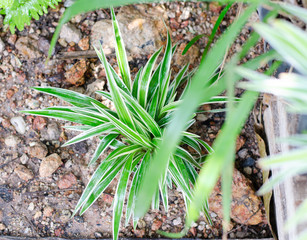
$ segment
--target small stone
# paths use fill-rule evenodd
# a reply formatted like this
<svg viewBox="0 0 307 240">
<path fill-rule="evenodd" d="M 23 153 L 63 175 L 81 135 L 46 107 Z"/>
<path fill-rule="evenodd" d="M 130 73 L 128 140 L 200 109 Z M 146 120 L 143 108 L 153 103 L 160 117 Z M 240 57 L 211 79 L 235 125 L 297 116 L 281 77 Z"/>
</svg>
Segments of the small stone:
<svg viewBox="0 0 307 240">
<path fill-rule="evenodd" d="M 245 159 L 248 155 L 248 149 L 244 148 L 242 149 L 238 152 L 238 156 L 242 159 Z"/>
<path fill-rule="evenodd" d="M 69 188 L 73 185 L 75 185 L 77 182 L 77 178 L 71 173 L 67 174 L 66 174 L 60 177 L 59 182 L 58 180 L 57 184 L 60 189 L 64 189 Z"/>
<path fill-rule="evenodd" d="M 8 90 L 6 95 L 7 99 L 11 99 L 15 93 L 15 90 L 14 89 L 10 89 Z"/>
<path fill-rule="evenodd" d="M 105 85 L 105 81 L 99 80 L 99 79 L 90 84 L 88 84 L 86 92 L 87 95 L 91 95 L 97 91 L 102 90 L 103 90 Z"/>
<path fill-rule="evenodd" d="M 217 2 L 210 2 L 209 7 L 210 11 L 216 13 L 220 13 L 222 6 Z"/>
<path fill-rule="evenodd" d="M 51 141 L 54 140 L 59 140 L 61 132 L 60 128 L 59 127 L 56 122 L 53 122 L 49 124 L 46 126 L 48 127 L 41 130 L 41 135 L 42 139 Z"/>
<path fill-rule="evenodd" d="M 114 197 L 109 194 L 103 194 L 102 196 L 102 200 L 107 203 L 110 204 L 112 204 Z"/>
<path fill-rule="evenodd" d="M 182 222 L 181 218 L 179 217 L 177 217 L 177 218 L 173 220 L 173 225 L 176 226 L 180 225 Z"/>
<path fill-rule="evenodd" d="M 2 231 L 6 229 L 6 226 L 2 223 L 0 223 L 0 231 Z"/>
<path fill-rule="evenodd" d="M 60 37 L 58 41 L 59 43 L 62 47 L 67 47 L 68 45 L 66 41 L 64 40 L 66 39 L 61 38 Z"/>
<path fill-rule="evenodd" d="M 18 176 L 20 178 L 25 181 L 28 181 L 34 178 L 33 172 L 23 165 L 19 164 L 15 167 L 14 171 Z"/>
<path fill-rule="evenodd" d="M 237 139 L 236 144 L 236 151 L 240 150 L 245 143 L 245 138 L 241 136 L 240 135 Z"/>
<path fill-rule="evenodd" d="M 38 41 L 31 37 L 32 36 L 28 36 L 26 37 L 20 37 L 17 41 L 15 45 L 17 50 L 25 57 L 31 60 L 32 59 L 34 59 L 40 57 L 40 52 L 38 49 Z"/>
<path fill-rule="evenodd" d="M 133 230 L 134 233 L 137 238 L 143 238 L 143 237 L 145 234 L 145 229 L 137 229 Z"/>
<path fill-rule="evenodd" d="M 50 42 L 46 39 L 42 37 L 41 36 L 38 40 L 38 49 L 47 56 L 48 56 L 48 52 L 50 47 Z M 53 51 L 54 53 L 54 48 Z"/>
<path fill-rule="evenodd" d="M 89 37 L 84 37 L 86 38 L 82 38 L 78 43 L 78 47 L 79 46 L 81 50 L 88 50 L 89 48 Z"/>
<path fill-rule="evenodd" d="M 198 114 L 196 119 L 199 121 L 206 121 L 208 119 L 208 115 L 202 114 Z"/>
<path fill-rule="evenodd" d="M 243 169 L 246 174 L 251 175 L 252 173 L 252 168 L 250 167 L 246 167 Z"/>
<path fill-rule="evenodd" d="M 80 223 L 84 223 L 84 218 L 81 216 L 74 216 L 74 218 L 76 221 L 76 222 Z"/>
<path fill-rule="evenodd" d="M 101 232 L 95 232 L 94 234 L 95 238 L 102 238 L 103 236 Z"/>
<path fill-rule="evenodd" d="M 51 217 L 54 211 L 54 209 L 52 207 L 48 206 L 46 207 L 45 207 L 43 211 L 43 215 L 46 217 Z"/>
<path fill-rule="evenodd" d="M 38 219 L 42 216 L 42 212 L 41 211 L 37 211 L 34 216 L 33 218 L 36 220 Z"/>
<path fill-rule="evenodd" d="M 189 231 L 190 233 L 191 231 L 191 234 L 195 237 L 197 233 L 197 231 L 195 227 L 191 227 Z"/>
<path fill-rule="evenodd" d="M 138 228 L 143 229 L 146 227 L 146 222 L 142 219 L 140 219 L 137 224 Z"/>
<path fill-rule="evenodd" d="M 85 71 L 86 73 L 87 67 L 86 60 L 82 59 L 75 64 L 65 73 L 66 81 L 73 85 L 80 86 L 84 84 L 85 83 L 84 76 L 83 78 Z"/>
<path fill-rule="evenodd" d="M 196 228 L 200 231 L 203 231 L 205 227 L 205 225 L 200 225 Z"/>
<path fill-rule="evenodd" d="M 17 117 L 14 117 L 10 119 L 11 124 L 13 125 L 18 133 L 23 134 L 26 132 L 26 124 L 24 120 L 21 116 Z"/>
<path fill-rule="evenodd" d="M 69 23 L 65 24 L 64 24 L 61 30 L 60 34 L 60 38 L 65 39 L 67 43 L 73 42 L 77 44 L 80 40 L 82 36 L 81 32 L 73 25 Z"/>
<path fill-rule="evenodd" d="M 0 39 L 0 53 L 2 53 L 5 49 L 5 45 L 1 38 Z M 2 57 L 2 54 L 1 55 Z"/>
<path fill-rule="evenodd" d="M 34 144 L 28 148 L 28 152 L 31 157 L 35 157 L 39 159 L 43 159 L 48 153 L 48 149 L 47 149 L 46 145 L 45 145 L 41 142 L 34 142 Z"/>
<path fill-rule="evenodd" d="M 160 229 L 161 225 L 162 225 L 162 221 L 161 221 L 157 219 L 155 219 L 152 224 L 151 229 L 153 231 L 158 231 L 156 230 Z"/>
<path fill-rule="evenodd" d="M 255 165 L 255 160 L 253 158 L 249 157 L 247 159 L 246 158 L 242 164 L 242 168 L 243 166 L 244 168 L 247 167 L 254 167 Z"/>
<path fill-rule="evenodd" d="M 60 217 L 60 220 L 64 223 L 68 222 L 71 216 L 71 212 L 68 210 L 63 210 Z"/>
<path fill-rule="evenodd" d="M 57 153 L 54 153 L 48 156 L 49 157 L 43 158 L 43 159 L 40 166 L 39 171 L 41 177 L 48 177 L 52 175 L 58 168 L 60 166 L 63 164 L 60 157 Z"/>
<path fill-rule="evenodd" d="M 262 212 L 263 205 L 259 197 L 256 196 L 255 191 L 251 187 L 251 182 L 241 173 L 236 169 L 234 169 L 232 187 L 232 194 L 231 211 L 230 215 L 231 219 L 240 224 L 249 225 L 256 225 L 262 222 L 266 222 L 265 217 Z M 221 185 L 221 181 L 219 180 L 212 192 L 210 196 L 209 201 L 210 210 L 214 212 L 222 219 L 223 215 L 222 210 L 222 202 Z"/>
<path fill-rule="evenodd" d="M 29 212 L 30 211 L 33 211 L 35 206 L 34 207 L 34 203 L 32 202 L 31 202 L 28 207 Z"/>
<path fill-rule="evenodd" d="M 212 213 L 211 211 L 210 216 L 213 218 L 217 217 L 217 214 L 213 212 Z"/>
<path fill-rule="evenodd" d="M 17 146 L 17 144 L 21 142 L 20 138 L 18 136 L 14 135 L 11 135 L 5 138 L 5 143 L 8 147 L 12 147 L 13 148 Z"/>
<path fill-rule="evenodd" d="M 185 8 L 180 16 L 181 21 L 182 20 L 186 20 L 190 17 L 190 13 L 191 9 L 189 8 Z"/>
<path fill-rule="evenodd" d="M 36 116 L 33 121 L 32 129 L 33 128 L 35 130 L 39 130 L 39 131 L 43 129 L 46 125 L 47 123 L 46 119 L 40 116 Z"/>
</svg>

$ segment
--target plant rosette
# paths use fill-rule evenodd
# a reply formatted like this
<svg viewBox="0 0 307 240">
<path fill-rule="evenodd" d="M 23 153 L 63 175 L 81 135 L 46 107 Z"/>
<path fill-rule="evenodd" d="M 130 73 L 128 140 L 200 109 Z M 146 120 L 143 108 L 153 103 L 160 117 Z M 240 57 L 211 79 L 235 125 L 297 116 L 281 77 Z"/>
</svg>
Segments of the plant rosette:
<svg viewBox="0 0 307 240">
<path fill-rule="evenodd" d="M 171 60 L 177 46 L 172 46 L 169 32 L 162 62 L 157 63 L 162 47 L 152 55 L 145 66 L 139 70 L 132 81 L 123 41 L 119 29 L 113 8 L 111 12 L 116 43 L 115 47 L 118 65 L 120 70 L 120 77 L 108 62 L 102 48 L 95 49 L 100 60 L 104 66 L 110 92 L 104 91 L 96 91 L 99 95 L 113 102 L 116 111 L 111 110 L 99 101 L 79 93 L 64 89 L 49 87 L 34 87 L 35 90 L 55 96 L 73 105 L 52 107 L 39 110 L 24 110 L 23 113 L 65 120 L 82 125 L 63 126 L 69 130 L 79 131 L 80 134 L 68 141 L 63 146 L 68 146 L 93 137 L 98 136 L 101 141 L 88 165 L 93 165 L 107 148 L 114 149 L 99 165 L 93 174 L 81 197 L 74 211 L 74 216 L 79 210 L 82 215 L 100 196 L 118 174 L 120 174 L 113 204 L 113 238 L 117 239 L 124 207 L 125 196 L 127 196 L 125 220 L 126 226 L 132 218 L 135 228 L 138 221 L 134 214 L 136 197 L 138 193 L 140 184 L 143 180 L 149 164 L 157 149 L 157 144 L 162 137 L 165 127 L 170 123 L 173 111 L 180 105 L 182 97 L 190 85 L 190 80 L 193 72 L 188 73 L 189 65 L 185 65 L 171 81 Z M 192 197 L 192 190 L 198 174 L 196 169 L 201 167 L 205 154 L 214 152 L 210 146 L 197 135 L 183 130 L 181 141 L 174 154 L 170 156 L 168 168 L 160 182 L 152 201 L 152 209 L 159 209 L 161 199 L 164 209 L 168 210 L 168 189 L 175 185 L 182 193 L 187 207 Z M 226 97 L 213 97 L 207 104 L 227 101 Z M 194 149 L 195 154 L 189 153 L 185 148 L 181 147 L 182 143 Z M 208 206 L 205 202 L 204 211 L 207 218 L 211 222 L 208 212 Z M 217 80 L 220 73 L 215 73 L 211 80 L 212 84 Z M 192 119 L 186 123 L 186 130 L 196 121 Z M 184 85 L 183 92 L 179 97 L 178 88 Z"/>
</svg>

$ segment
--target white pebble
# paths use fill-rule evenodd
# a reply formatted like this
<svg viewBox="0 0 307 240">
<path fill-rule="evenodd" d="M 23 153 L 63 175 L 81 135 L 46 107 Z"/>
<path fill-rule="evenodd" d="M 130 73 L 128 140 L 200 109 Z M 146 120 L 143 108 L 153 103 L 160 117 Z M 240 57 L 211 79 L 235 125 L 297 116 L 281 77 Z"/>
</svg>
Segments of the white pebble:
<svg viewBox="0 0 307 240">
<path fill-rule="evenodd" d="M 26 130 L 26 124 L 22 117 L 20 116 L 18 117 L 14 117 L 10 119 L 11 124 L 15 127 L 16 131 L 21 134 L 24 134 Z"/>
</svg>

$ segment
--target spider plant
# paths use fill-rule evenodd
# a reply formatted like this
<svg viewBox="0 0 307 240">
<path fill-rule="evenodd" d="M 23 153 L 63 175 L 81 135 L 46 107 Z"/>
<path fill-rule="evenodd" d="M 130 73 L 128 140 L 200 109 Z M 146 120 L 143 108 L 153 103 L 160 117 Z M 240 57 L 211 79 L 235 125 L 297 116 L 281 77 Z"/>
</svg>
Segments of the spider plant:
<svg viewBox="0 0 307 240">
<path fill-rule="evenodd" d="M 167 34 L 167 42 L 162 60 L 158 62 L 162 49 L 157 50 L 150 58 L 145 66 L 138 71 L 132 82 L 124 45 L 113 8 L 111 13 L 116 44 L 115 49 L 120 73 L 120 77 L 108 62 L 101 46 L 100 50 L 96 49 L 97 54 L 105 69 L 110 92 L 104 91 L 96 91 L 99 95 L 113 102 L 116 111 L 111 110 L 99 101 L 79 93 L 68 90 L 50 87 L 34 87 L 35 90 L 55 96 L 71 104 L 72 106 L 60 106 L 37 110 L 22 111 L 26 113 L 60 119 L 81 124 L 77 125 L 65 126 L 66 129 L 78 131 L 81 133 L 65 143 L 65 147 L 96 136 L 100 138 L 100 142 L 89 164 L 94 164 L 102 153 L 110 147 L 114 150 L 101 162 L 92 176 L 75 209 L 74 214 L 79 211 L 82 215 L 100 196 L 118 174 L 119 178 L 113 204 L 113 238 L 117 240 L 126 196 L 127 196 L 125 219 L 127 225 L 132 218 L 135 228 L 139 218 L 135 215 L 136 197 L 140 190 L 140 185 L 148 171 L 148 166 L 157 150 L 157 146 L 160 142 L 166 128 L 171 121 L 173 112 L 181 104 L 185 91 L 190 87 L 190 78 L 193 73 L 188 73 L 189 65 L 185 65 L 173 78 L 171 72 L 171 60 L 177 46 L 172 47 L 170 33 Z M 192 198 L 192 189 L 197 177 L 197 169 L 201 168 L 201 163 L 204 154 L 213 152 L 210 146 L 197 135 L 186 131 L 181 131 L 181 143 L 176 146 L 176 151 L 169 156 L 167 170 L 159 183 L 152 200 L 152 209 L 159 209 L 161 200 L 166 212 L 168 208 L 168 188 L 175 186 L 181 191 L 187 207 Z M 205 103 L 225 102 L 227 97 L 213 97 Z M 211 85 L 215 82 L 220 74 L 216 72 L 209 78 Z M 182 145 L 188 146 L 194 149 L 194 155 L 187 151 Z M 208 206 L 204 203 L 203 209 L 209 221 Z M 187 130 L 194 122 L 194 118 L 185 123 Z M 183 90 L 183 95 L 178 93 L 181 86 Z"/>
</svg>

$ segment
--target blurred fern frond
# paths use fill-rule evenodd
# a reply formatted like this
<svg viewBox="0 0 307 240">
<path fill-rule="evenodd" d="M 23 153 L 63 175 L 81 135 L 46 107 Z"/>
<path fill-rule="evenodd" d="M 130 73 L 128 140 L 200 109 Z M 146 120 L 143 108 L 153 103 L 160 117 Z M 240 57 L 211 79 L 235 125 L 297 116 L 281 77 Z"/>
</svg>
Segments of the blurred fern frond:
<svg viewBox="0 0 307 240">
<path fill-rule="evenodd" d="M 0 7 L 1 9 L 0 13 L 5 15 L 4 24 L 8 24 L 12 33 L 16 32 L 15 31 L 15 27 L 21 31 L 24 29 L 25 24 L 29 25 L 32 18 L 38 20 L 40 15 L 48 12 L 48 7 L 54 8 L 61 0 L 0 0 Z"/>
</svg>

